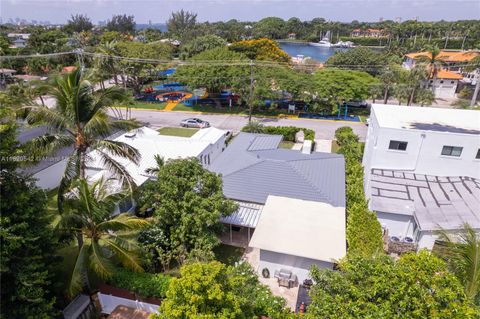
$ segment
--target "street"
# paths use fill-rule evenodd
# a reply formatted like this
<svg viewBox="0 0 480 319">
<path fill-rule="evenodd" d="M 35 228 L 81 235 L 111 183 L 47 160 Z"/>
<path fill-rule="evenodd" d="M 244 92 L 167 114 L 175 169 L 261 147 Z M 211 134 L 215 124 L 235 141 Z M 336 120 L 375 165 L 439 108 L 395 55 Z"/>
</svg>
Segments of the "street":
<svg viewBox="0 0 480 319">
<path fill-rule="evenodd" d="M 248 116 L 244 115 L 214 114 L 203 114 L 184 112 L 166 112 L 146 110 L 140 110 L 132 109 L 132 117 L 150 127 L 155 129 L 163 127 L 178 127 L 181 120 L 191 117 L 197 117 L 210 122 L 211 126 L 226 130 L 237 132 L 248 123 Z M 254 117 L 254 119 L 266 125 L 277 126 L 295 126 L 314 130 L 316 134 L 316 139 L 327 139 L 332 140 L 336 129 L 343 126 L 351 126 L 355 133 L 364 141 L 367 133 L 367 126 L 363 123 L 359 123 L 351 122 L 318 120 L 308 119 L 282 119 L 276 118 Z"/>
</svg>

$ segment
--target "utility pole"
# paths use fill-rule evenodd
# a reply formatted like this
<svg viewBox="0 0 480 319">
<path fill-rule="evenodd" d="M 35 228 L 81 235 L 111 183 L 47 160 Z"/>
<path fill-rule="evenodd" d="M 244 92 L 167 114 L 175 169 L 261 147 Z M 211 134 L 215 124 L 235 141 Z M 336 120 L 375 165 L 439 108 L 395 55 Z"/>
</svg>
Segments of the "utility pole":
<svg viewBox="0 0 480 319">
<path fill-rule="evenodd" d="M 254 63 L 253 65 L 253 60 L 250 60 L 250 83 L 249 102 L 249 125 L 251 122 L 252 118 L 253 100 L 253 90 L 254 82 L 253 69 Z"/>
</svg>

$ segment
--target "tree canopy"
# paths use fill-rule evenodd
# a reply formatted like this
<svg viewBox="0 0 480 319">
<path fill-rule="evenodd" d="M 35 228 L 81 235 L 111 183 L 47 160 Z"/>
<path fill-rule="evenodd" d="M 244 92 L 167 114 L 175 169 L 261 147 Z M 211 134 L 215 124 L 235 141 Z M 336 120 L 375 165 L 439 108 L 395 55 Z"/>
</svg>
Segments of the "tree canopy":
<svg viewBox="0 0 480 319">
<path fill-rule="evenodd" d="M 167 22 L 167 26 L 168 32 L 171 36 L 183 41 L 191 39 L 195 33 L 195 31 L 197 14 L 192 12 L 181 9 L 180 11 L 172 12 Z"/>
<path fill-rule="evenodd" d="M 189 42 L 183 47 L 183 51 L 187 54 L 188 57 L 191 57 L 205 51 L 219 47 L 223 47 L 227 45 L 227 42 L 222 38 L 218 36 L 214 35 L 206 35 L 194 39 L 190 42 Z"/>
<path fill-rule="evenodd" d="M 89 31 L 93 28 L 93 24 L 88 16 L 81 14 L 77 14 L 75 15 L 71 15 L 71 17 L 68 21 L 66 27 L 65 25 L 65 30 L 71 32 L 76 32 Z"/>
<path fill-rule="evenodd" d="M 281 298 L 273 296 L 268 288 L 260 284 L 254 271 L 245 263 L 235 267 L 225 265 L 215 261 L 207 264 L 197 263 L 186 265 L 181 268 L 181 278 L 172 278 L 166 298 L 160 307 L 158 315 L 154 315 L 155 319 L 207 318 L 213 319 L 218 318 L 244 319 L 257 318 L 263 315 L 278 319 L 293 318 L 285 308 L 285 301 Z"/>
<path fill-rule="evenodd" d="M 54 284 L 54 268 L 59 261 L 55 254 L 55 250 L 58 245 L 56 238 L 50 227 L 51 220 L 46 209 L 46 196 L 43 191 L 35 187 L 34 182 L 19 175 L 12 169 L 6 169 L 3 165 L 0 174 L 0 189 L 1 193 L 0 210 L 2 214 L 0 221 L 1 230 L 0 234 L 1 252 L 0 264 L 1 284 L 1 299 L 2 318 L 10 319 L 19 318 L 40 318 L 45 319 L 55 317 L 57 313 L 54 307 L 55 298 L 52 292 Z"/>
<path fill-rule="evenodd" d="M 128 33 L 133 34 L 135 31 L 135 27 L 136 25 L 135 20 L 133 15 L 128 15 L 125 14 L 121 15 L 113 15 L 111 19 L 107 23 L 105 28 L 109 31 L 116 31 L 120 33 Z"/>
<path fill-rule="evenodd" d="M 308 308 L 306 319 L 323 318 L 328 319 L 333 318 L 352 319 L 356 318 L 399 319 L 408 318 L 413 319 L 434 318 L 439 319 L 462 318 L 478 318 L 479 309 L 469 302 L 464 293 L 461 285 L 455 276 L 447 271 L 446 263 L 424 250 L 417 254 L 413 253 L 403 254 L 397 262 L 391 257 L 383 255 L 372 257 L 350 257 L 345 261 L 339 264 L 339 271 L 321 270 L 314 268 L 311 273 L 315 284 L 312 288 L 310 294 L 313 302 Z"/>
<path fill-rule="evenodd" d="M 253 31 L 255 36 L 259 38 L 279 39 L 286 38 L 287 32 L 286 24 L 284 20 L 280 18 L 276 17 L 267 17 L 262 19 L 255 23 Z"/>
<path fill-rule="evenodd" d="M 138 200 L 143 209 L 153 208 L 154 225 L 158 230 L 148 235 L 144 241 L 151 244 L 153 236 L 159 239 L 158 246 L 163 250 L 155 252 L 163 265 L 168 266 L 170 259 L 181 263 L 188 258 L 209 259 L 213 257 L 212 249 L 220 242 L 216 235 L 224 229 L 219 221 L 221 216 L 227 216 L 235 211 L 236 205 L 231 201 L 225 198 L 222 191 L 222 181 L 219 176 L 203 168 L 197 159 L 186 159 L 184 160 L 172 160 L 166 163 L 160 168 L 155 181 L 148 182 L 139 193 Z"/>
<path fill-rule="evenodd" d="M 364 71 L 372 75 L 377 75 L 383 67 L 387 65 L 389 58 L 385 53 L 377 52 L 369 48 L 360 47 L 347 51 L 337 52 L 328 59 L 325 64 L 328 66 L 331 66 L 348 69 L 355 69 L 360 71 Z"/>
<path fill-rule="evenodd" d="M 241 53 L 245 54 L 249 59 L 256 60 L 265 60 L 279 62 L 289 62 L 290 58 L 288 54 L 280 48 L 278 44 L 274 41 L 266 38 L 260 38 L 262 39 L 245 40 L 233 43 L 228 49 Z"/>
</svg>

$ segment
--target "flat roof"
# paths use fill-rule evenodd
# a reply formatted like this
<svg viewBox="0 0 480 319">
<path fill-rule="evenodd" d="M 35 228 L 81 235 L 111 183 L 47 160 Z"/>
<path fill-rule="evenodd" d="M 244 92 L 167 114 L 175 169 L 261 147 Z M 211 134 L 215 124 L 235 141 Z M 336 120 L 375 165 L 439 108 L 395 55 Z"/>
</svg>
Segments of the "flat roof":
<svg viewBox="0 0 480 319">
<path fill-rule="evenodd" d="M 276 196 L 268 196 L 249 246 L 284 254 L 303 257 L 322 261 L 333 262 L 345 256 L 346 252 L 346 234 L 345 209 L 341 207 L 335 207 L 326 203 Z"/>
<path fill-rule="evenodd" d="M 263 207 L 263 205 L 255 204 L 253 203 L 241 202 L 236 202 L 239 208 L 235 212 L 230 215 L 225 217 L 221 217 L 220 221 L 223 223 L 232 225 L 239 226 L 254 228 L 257 226 L 259 218 L 260 218 Z"/>
<path fill-rule="evenodd" d="M 375 211 L 389 213 L 408 215 L 414 216 L 419 228 L 426 231 L 442 229 L 453 230 L 462 228 L 464 223 L 468 223 L 473 228 L 480 229 L 480 181 L 474 178 L 461 176 L 443 177 L 419 174 L 415 174 L 411 172 L 376 169 L 372 169 L 370 177 L 370 208 Z"/>
<path fill-rule="evenodd" d="M 380 127 L 386 128 L 444 132 L 464 134 L 471 134 L 480 135 L 480 112 L 476 110 L 470 110 L 450 109 L 430 107 L 423 107 L 405 106 L 378 104 L 372 104 L 372 113 L 374 113 Z"/>
</svg>

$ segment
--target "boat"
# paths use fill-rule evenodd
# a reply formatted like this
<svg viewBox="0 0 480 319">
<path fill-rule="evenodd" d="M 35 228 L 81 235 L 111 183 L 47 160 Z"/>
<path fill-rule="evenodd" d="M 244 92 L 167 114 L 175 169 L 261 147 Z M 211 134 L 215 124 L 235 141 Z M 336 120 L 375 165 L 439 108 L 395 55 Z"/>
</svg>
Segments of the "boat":
<svg viewBox="0 0 480 319">
<path fill-rule="evenodd" d="M 339 41 L 336 43 L 331 45 L 331 47 L 340 48 L 354 48 L 355 46 L 353 42 L 349 41 Z"/>
<path fill-rule="evenodd" d="M 311 42 L 308 44 L 312 46 L 323 47 L 332 47 L 332 42 L 331 44 L 329 37 L 330 39 L 330 31 L 327 31 L 325 35 L 320 41 L 316 42 Z"/>
</svg>

